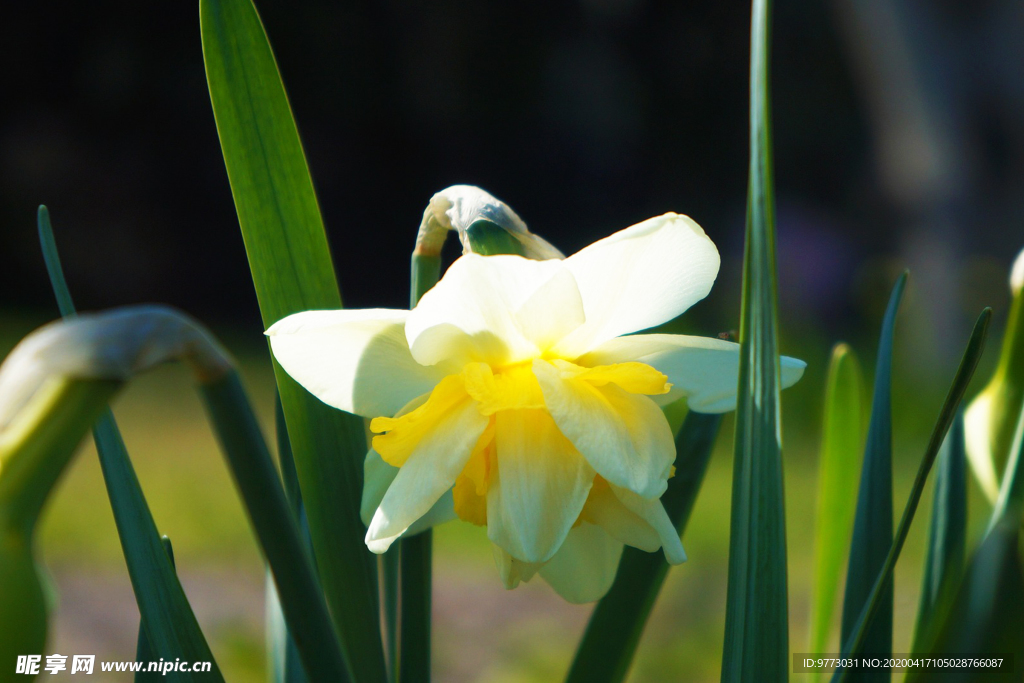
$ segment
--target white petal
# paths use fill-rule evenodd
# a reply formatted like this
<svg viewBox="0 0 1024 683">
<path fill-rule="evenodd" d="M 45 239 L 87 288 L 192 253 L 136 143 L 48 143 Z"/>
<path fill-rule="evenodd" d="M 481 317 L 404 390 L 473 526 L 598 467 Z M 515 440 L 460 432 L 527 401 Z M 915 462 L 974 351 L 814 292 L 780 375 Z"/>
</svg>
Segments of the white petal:
<svg viewBox="0 0 1024 683">
<path fill-rule="evenodd" d="M 424 367 L 414 360 L 407 344 L 404 329 L 408 311 L 381 309 L 355 309 L 351 310 L 307 311 L 289 316 L 274 324 L 267 332 L 274 356 L 288 374 L 325 404 L 366 417 L 391 416 L 416 396 L 429 392 L 446 373 L 446 368 Z"/>
<path fill-rule="evenodd" d="M 492 552 L 501 579 L 506 589 L 510 590 L 516 588 L 520 582 L 529 582 L 540 568 L 541 563 L 526 563 L 514 558 L 498 545 L 492 543 Z"/>
<path fill-rule="evenodd" d="M 367 454 L 364 463 L 364 482 L 361 500 L 360 515 L 364 525 L 369 526 L 375 513 L 388 489 L 400 470 L 384 462 L 378 453 L 371 449 Z M 409 527 L 403 536 L 410 536 L 456 518 L 452 493 L 450 489 L 434 504 L 428 512 Z"/>
<path fill-rule="evenodd" d="M 559 431 L 551 417 L 543 410 L 502 410 L 495 415 L 496 464 L 487 498 L 488 537 L 514 557 L 528 563 L 545 562 L 556 552 L 581 512 L 595 475 L 594 470 Z"/>
<path fill-rule="evenodd" d="M 1011 268 L 1010 285 L 1011 292 L 1015 296 L 1019 295 L 1024 285 L 1024 250 L 1022 250 L 1016 258 Z"/>
<path fill-rule="evenodd" d="M 608 592 L 614 582 L 624 545 L 610 536 L 599 527 L 584 523 L 572 530 L 559 550 L 539 571 L 541 577 L 560 595 L 570 603 L 581 604 L 598 600 Z"/>
<path fill-rule="evenodd" d="M 591 493 L 586 506 L 585 519 L 602 528 L 608 535 L 625 544 L 649 552 L 657 551 L 661 546 L 660 536 L 649 523 L 624 505 L 609 487 L 595 487 Z"/>
<path fill-rule="evenodd" d="M 563 375 L 555 365 L 543 360 L 534 360 L 533 369 L 543 392 L 545 403 L 558 428 L 573 444 L 599 474 L 611 483 L 627 487 L 647 497 L 658 497 L 665 490 L 670 469 L 675 457 L 674 440 L 663 413 L 648 396 L 631 394 L 611 383 L 601 386 L 594 386 L 584 380 Z"/>
<path fill-rule="evenodd" d="M 541 352 L 546 351 L 585 322 L 585 317 L 582 299 L 574 278 L 568 270 L 563 268 L 555 273 L 547 282 L 536 290 L 516 311 L 516 318 L 523 335 L 536 345 Z"/>
<path fill-rule="evenodd" d="M 450 490 L 469 458 L 473 447 L 487 425 L 488 419 L 480 414 L 472 400 L 467 397 L 466 401 L 451 410 L 422 440 L 397 473 L 370 522 L 365 542 L 372 552 L 382 553 L 415 522 L 428 513 L 441 497 Z"/>
<path fill-rule="evenodd" d="M 649 523 L 659 535 L 666 560 L 673 565 L 685 562 L 687 558 L 681 542 L 679 534 L 659 499 L 652 499 L 644 498 L 627 489 L 611 485 L 612 490 L 622 503 L 630 510 Z"/>
<path fill-rule="evenodd" d="M 735 410 L 739 365 L 739 344 L 719 339 L 671 334 L 651 334 L 622 337 L 607 341 L 578 359 L 579 363 L 588 366 L 604 365 L 629 361 L 637 361 L 650 365 L 667 376 L 674 389 L 668 394 L 654 397 L 660 404 L 667 404 L 683 395 L 687 396 L 689 408 L 701 413 L 719 413 Z M 780 362 L 782 389 L 788 388 L 797 382 L 803 374 L 806 362 L 782 355 Z"/>
<path fill-rule="evenodd" d="M 717 249 L 698 224 L 686 216 L 670 213 L 640 223 L 592 244 L 563 261 L 576 279 L 584 304 L 587 323 L 557 346 L 557 352 L 565 358 L 574 358 L 607 339 L 655 326 L 678 316 L 709 293 L 718 273 L 720 258 Z"/>
<path fill-rule="evenodd" d="M 456 260 L 435 287 L 426 293 L 408 317 L 406 335 L 413 357 L 423 365 L 432 365 L 445 360 L 453 360 L 460 364 L 478 360 L 497 366 L 533 357 L 539 353 L 538 347 L 523 331 L 516 314 L 529 298 L 565 269 L 562 260 L 535 261 L 511 255 L 483 256 L 468 254 Z M 557 280 L 559 299 L 550 303 L 556 310 L 572 306 L 573 293 L 579 302 L 574 282 L 570 277 L 571 291 L 566 287 L 566 278 Z"/>
<path fill-rule="evenodd" d="M 979 394 L 971 403 L 965 412 L 964 421 L 965 444 L 968 459 L 979 484 L 989 501 L 993 503 L 997 500 L 1000 488 L 999 475 L 996 470 L 992 442 L 992 392 L 986 390 Z"/>
</svg>

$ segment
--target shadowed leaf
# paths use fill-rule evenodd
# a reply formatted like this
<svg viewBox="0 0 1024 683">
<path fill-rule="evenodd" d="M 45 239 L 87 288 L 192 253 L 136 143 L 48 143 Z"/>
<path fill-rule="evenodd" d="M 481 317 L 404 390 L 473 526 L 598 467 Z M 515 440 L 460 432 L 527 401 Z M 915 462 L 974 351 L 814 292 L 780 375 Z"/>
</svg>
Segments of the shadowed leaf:
<svg viewBox="0 0 1024 683">
<path fill-rule="evenodd" d="M 984 343 L 991 317 L 991 309 L 985 309 L 977 320 L 955 376 L 941 408 L 912 487 L 893 541 L 869 592 L 864 605 L 851 628 L 849 637 L 843 641 L 842 652 L 855 655 L 869 652 L 865 647 L 873 621 L 884 602 L 883 595 L 892 596 L 892 576 L 922 495 L 928 475 L 958 409 L 984 349 Z M 840 683 L 851 680 L 856 674 L 857 680 L 863 680 L 864 672 L 873 670 L 848 668 L 837 670 L 832 679 L 833 683 Z M 888 669 L 883 669 L 888 676 Z"/>
<path fill-rule="evenodd" d="M 870 421 L 858 492 L 853 538 L 850 549 L 842 618 L 841 640 L 844 644 L 849 640 L 860 614 L 867 602 L 876 578 L 883 566 L 893 540 L 891 375 L 892 357 L 896 315 L 905 289 L 907 274 L 903 272 L 894 286 L 882 324 L 876 366 Z M 865 639 L 863 652 L 885 657 L 891 653 L 892 638 L 893 590 L 890 584 L 882 593 L 876 615 Z M 888 681 L 891 675 L 888 669 L 879 668 L 860 673 L 866 681 Z"/>
<path fill-rule="evenodd" d="M 162 541 L 126 449 L 112 412 L 108 408 L 92 429 L 106 487 L 127 568 L 141 616 L 140 648 L 143 636 L 154 659 L 200 661 L 213 661 L 213 672 L 201 676 L 221 681 L 219 670 L 190 605 L 176 576 L 172 561 Z M 52 288 L 62 316 L 71 317 L 77 314 L 63 273 L 48 210 L 40 205 L 38 213 L 38 227 L 41 246 Z M 189 673 L 176 672 L 177 680 L 194 680 Z"/>
<path fill-rule="evenodd" d="M 725 635 L 721 680 L 725 683 L 742 683 L 756 679 L 769 683 L 788 680 L 788 592 L 783 475 L 781 452 L 780 375 L 778 350 L 774 207 L 769 91 L 770 0 L 754 0 L 752 8 L 750 78 L 750 155 L 740 339 L 740 367 L 736 424 Z"/>
<path fill-rule="evenodd" d="M 229 179 L 264 324 L 268 326 L 289 314 L 304 310 L 340 308 L 341 301 L 316 197 L 288 100 L 265 31 L 250 0 L 200 0 L 200 13 L 204 58 L 213 109 Z M 365 530 L 359 518 L 363 458 L 367 450 L 362 420 L 324 405 L 299 386 L 275 362 L 275 372 L 321 580 L 353 677 L 361 683 L 384 683 L 386 676 L 382 644 L 379 634 L 376 566 L 362 542 Z"/>
</svg>

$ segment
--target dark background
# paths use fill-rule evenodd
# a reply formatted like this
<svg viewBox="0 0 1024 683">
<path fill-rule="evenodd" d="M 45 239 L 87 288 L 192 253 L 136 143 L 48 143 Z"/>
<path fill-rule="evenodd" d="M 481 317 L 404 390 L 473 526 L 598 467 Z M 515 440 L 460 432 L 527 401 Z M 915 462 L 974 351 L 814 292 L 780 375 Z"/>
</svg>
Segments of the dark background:
<svg viewBox="0 0 1024 683">
<path fill-rule="evenodd" d="M 258 0 L 303 137 L 347 306 L 405 306 L 408 257 L 423 208 L 433 193 L 454 183 L 478 184 L 510 204 L 532 228 L 568 253 L 642 219 L 671 210 L 689 214 L 702 224 L 723 253 L 723 270 L 709 304 L 695 308 L 691 326 L 706 334 L 736 326 L 746 184 L 749 4 L 733 0 L 694 2 L 643 0 L 470 1 Z M 1016 0 L 968 2 L 780 0 L 775 6 L 773 75 L 780 283 L 787 328 L 832 339 L 876 326 L 882 299 L 898 267 L 911 266 L 927 327 L 939 342 L 955 329 L 957 341 L 982 303 L 1005 307 L 1008 266 L 1024 241 L 1024 4 Z M 210 322 L 225 322 L 258 334 L 260 323 L 206 90 L 196 2 L 24 3 L 0 24 L 5 67 L 0 74 L 0 308 L 53 311 L 35 235 L 35 207 L 49 204 L 72 290 L 84 310 L 143 301 L 171 302 Z"/>
</svg>

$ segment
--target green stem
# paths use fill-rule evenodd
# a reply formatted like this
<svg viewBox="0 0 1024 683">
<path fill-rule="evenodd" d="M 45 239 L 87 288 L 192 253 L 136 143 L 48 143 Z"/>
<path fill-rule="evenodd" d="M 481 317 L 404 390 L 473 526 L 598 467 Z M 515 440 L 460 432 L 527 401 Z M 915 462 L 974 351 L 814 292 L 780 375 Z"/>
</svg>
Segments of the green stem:
<svg viewBox="0 0 1024 683">
<path fill-rule="evenodd" d="M 283 612 L 310 679 L 317 681 L 340 681 L 353 679 L 342 656 L 310 557 L 302 541 L 279 478 L 237 373 L 232 371 L 220 379 L 201 386 L 201 392 L 212 422 L 274 578 Z"/>
<path fill-rule="evenodd" d="M 411 260 L 410 307 L 415 307 L 421 297 L 438 282 L 440 275 L 441 258 L 440 254 L 428 254 L 414 253 Z"/>
<path fill-rule="evenodd" d="M 397 542 L 379 558 L 382 577 L 382 603 L 384 615 L 384 627 L 385 647 L 388 664 L 388 680 L 392 683 L 398 680 L 399 658 L 399 616 L 400 604 L 399 583 L 402 542 Z"/>
<path fill-rule="evenodd" d="M 432 558 L 432 532 L 428 530 L 403 541 L 400 555 L 401 569 L 401 586 L 400 590 L 402 610 L 400 625 L 400 659 L 398 667 L 400 683 L 423 683 L 430 680 L 431 658 Z"/>
<path fill-rule="evenodd" d="M 383 564 L 386 625 L 385 632 L 389 640 L 392 681 L 423 683 L 430 680 L 432 549 L 432 531 L 428 529 L 415 536 L 397 541 L 385 556 Z M 411 262 L 410 307 L 415 307 L 421 297 L 438 282 L 440 276 L 441 254 L 428 254 L 414 251 Z M 389 589 L 393 603 L 399 606 L 398 610 L 388 608 Z"/>
</svg>

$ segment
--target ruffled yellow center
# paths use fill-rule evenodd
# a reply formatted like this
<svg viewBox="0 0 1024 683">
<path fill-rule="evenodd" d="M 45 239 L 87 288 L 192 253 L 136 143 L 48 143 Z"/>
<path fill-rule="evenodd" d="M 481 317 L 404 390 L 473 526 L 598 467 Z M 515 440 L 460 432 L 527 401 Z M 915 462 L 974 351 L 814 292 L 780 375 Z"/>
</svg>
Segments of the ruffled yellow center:
<svg viewBox="0 0 1024 683">
<path fill-rule="evenodd" d="M 546 408 L 542 389 L 532 369 L 532 360 L 497 369 L 480 362 L 468 363 L 461 373 L 447 376 L 436 386 L 422 405 L 395 417 L 378 417 L 371 421 L 370 430 L 378 434 L 372 441 L 373 449 L 388 463 L 396 467 L 403 465 L 419 443 L 444 415 L 470 401 L 475 402 L 477 410 L 490 419 L 474 447 L 467 463 L 455 483 L 453 491 L 455 512 L 460 518 L 478 525 L 487 524 L 487 494 L 497 467 L 496 413 L 507 410 L 518 410 L 525 420 L 524 428 L 538 432 L 551 432 L 566 439 L 556 428 L 551 430 L 554 421 Z M 629 362 L 588 368 L 557 359 L 550 361 L 565 379 L 584 381 L 597 388 L 612 383 L 630 393 L 652 395 L 667 393 L 671 387 L 665 375 L 645 363 Z M 596 477 L 594 491 L 608 484 L 600 477 Z M 562 448 L 551 448 L 552 453 L 562 452 Z"/>
</svg>

